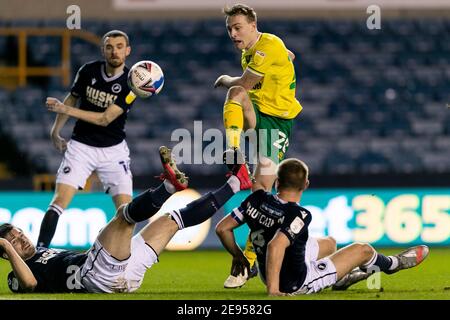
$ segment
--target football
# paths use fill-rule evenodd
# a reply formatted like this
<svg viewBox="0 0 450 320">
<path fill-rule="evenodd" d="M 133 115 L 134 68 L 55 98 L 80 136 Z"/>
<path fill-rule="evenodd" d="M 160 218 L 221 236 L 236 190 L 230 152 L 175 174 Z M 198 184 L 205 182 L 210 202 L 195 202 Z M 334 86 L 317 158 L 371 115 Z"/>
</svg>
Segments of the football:
<svg viewBox="0 0 450 320">
<path fill-rule="evenodd" d="M 162 70 L 160 66 L 154 62 L 149 60 L 143 60 L 133 65 L 129 71 L 128 76 L 128 84 L 130 88 L 136 96 L 143 98 L 147 98 L 151 96 L 157 95 L 162 89 L 164 84 L 164 75 Z"/>
</svg>

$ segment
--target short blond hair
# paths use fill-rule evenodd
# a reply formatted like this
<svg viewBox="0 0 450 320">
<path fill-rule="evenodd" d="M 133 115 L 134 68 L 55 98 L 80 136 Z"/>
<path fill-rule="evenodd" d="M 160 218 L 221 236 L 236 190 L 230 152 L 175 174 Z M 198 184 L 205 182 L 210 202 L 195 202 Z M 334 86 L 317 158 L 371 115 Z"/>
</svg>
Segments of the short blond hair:
<svg viewBox="0 0 450 320">
<path fill-rule="evenodd" d="M 244 4 L 236 4 L 231 7 L 226 7 L 223 9 L 223 13 L 224 13 L 226 17 L 229 17 L 241 14 L 242 15 L 246 17 L 248 22 L 255 22 L 257 21 L 257 17 L 256 13 L 254 9 Z"/>
</svg>

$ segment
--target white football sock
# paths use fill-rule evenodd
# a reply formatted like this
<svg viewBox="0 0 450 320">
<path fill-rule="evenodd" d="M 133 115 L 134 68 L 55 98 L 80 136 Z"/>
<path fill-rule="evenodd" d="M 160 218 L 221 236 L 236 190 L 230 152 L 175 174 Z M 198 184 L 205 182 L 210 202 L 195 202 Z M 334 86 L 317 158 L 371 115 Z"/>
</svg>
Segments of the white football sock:
<svg viewBox="0 0 450 320">
<path fill-rule="evenodd" d="M 365 264 L 361 266 L 366 269 L 370 269 L 373 266 L 377 259 L 378 255 L 376 251 L 374 251 L 372 258 Z"/>
<path fill-rule="evenodd" d="M 228 180 L 227 182 L 230 186 L 234 193 L 236 193 L 240 191 L 240 181 L 236 176 L 232 175 L 231 175 Z"/>
<path fill-rule="evenodd" d="M 164 183 L 165 188 L 168 193 L 172 194 L 176 192 L 176 188 L 173 185 L 169 180 L 165 179 L 163 183 Z"/>
<path fill-rule="evenodd" d="M 393 270 L 398 267 L 399 263 L 399 259 L 397 257 L 393 256 L 388 256 L 388 258 L 390 258 L 392 262 L 391 267 L 390 265 L 389 270 Z"/>
</svg>

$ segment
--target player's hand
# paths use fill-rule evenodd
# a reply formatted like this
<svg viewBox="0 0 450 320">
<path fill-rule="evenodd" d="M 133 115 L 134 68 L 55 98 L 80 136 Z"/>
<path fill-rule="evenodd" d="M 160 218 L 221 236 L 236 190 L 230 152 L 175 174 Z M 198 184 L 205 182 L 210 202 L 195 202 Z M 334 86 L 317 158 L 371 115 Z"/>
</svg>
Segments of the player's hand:
<svg viewBox="0 0 450 320">
<path fill-rule="evenodd" d="M 248 261 L 242 253 L 241 255 L 234 257 L 232 261 L 231 274 L 235 276 L 239 275 L 240 274 L 244 275 L 245 269 L 247 269 L 247 275 L 249 274 L 250 270 L 250 265 Z"/>
<path fill-rule="evenodd" d="M 46 106 L 49 111 L 62 114 L 66 114 L 68 109 L 68 106 L 65 105 L 60 101 L 56 98 L 51 97 L 47 97 L 46 102 Z"/>
<path fill-rule="evenodd" d="M 227 78 L 229 78 L 229 76 L 227 75 L 222 75 L 218 77 L 214 84 L 214 88 L 218 88 L 219 87 L 224 86 L 224 83 Z"/>
<path fill-rule="evenodd" d="M 0 238 L 0 249 L 1 247 L 2 251 L 7 252 L 7 247 L 12 247 L 12 245 L 9 241 L 4 238 Z"/>
<path fill-rule="evenodd" d="M 7 244 L 5 243 L 9 243 L 9 241 L 4 238 L 0 238 L 0 247 L 3 248 L 5 248 L 3 247 Z"/>
<path fill-rule="evenodd" d="M 58 134 L 52 134 L 51 137 L 53 144 L 57 150 L 61 153 L 65 152 L 67 148 L 67 141 Z"/>
<path fill-rule="evenodd" d="M 290 294 L 281 292 L 278 290 L 274 290 L 272 291 L 268 291 L 268 295 L 271 296 L 290 296 Z"/>
</svg>

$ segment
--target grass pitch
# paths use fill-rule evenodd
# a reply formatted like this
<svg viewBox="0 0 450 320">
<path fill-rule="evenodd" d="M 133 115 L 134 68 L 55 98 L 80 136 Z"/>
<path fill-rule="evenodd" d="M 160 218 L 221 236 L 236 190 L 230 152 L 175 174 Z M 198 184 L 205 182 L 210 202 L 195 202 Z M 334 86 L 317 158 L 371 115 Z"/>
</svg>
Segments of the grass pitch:
<svg viewBox="0 0 450 320">
<path fill-rule="evenodd" d="M 365 280 L 342 292 L 336 292 L 329 289 L 317 294 L 288 297 L 268 297 L 265 292 L 265 288 L 259 278 L 253 278 L 243 287 L 239 289 L 223 289 L 223 283 L 229 272 L 231 260 L 227 252 L 221 251 L 165 252 L 161 255 L 159 263 L 155 265 L 147 272 L 145 280 L 142 286 L 136 293 L 130 294 L 14 294 L 9 291 L 6 280 L 10 267 L 8 262 L 3 259 L 0 263 L 0 299 L 54 299 L 69 300 L 73 299 L 106 300 L 120 299 L 145 300 L 149 299 L 168 300 L 259 300 L 263 299 L 304 300 L 336 300 L 345 299 L 358 300 L 362 299 L 375 300 L 390 300 L 431 299 L 436 300 L 445 299 L 450 300 L 450 249 L 442 248 L 431 248 L 429 257 L 419 266 L 409 270 L 405 270 L 390 276 L 381 274 L 381 289 L 368 289 Z M 385 254 L 394 254 L 401 249 L 387 249 L 379 251 Z"/>
</svg>

